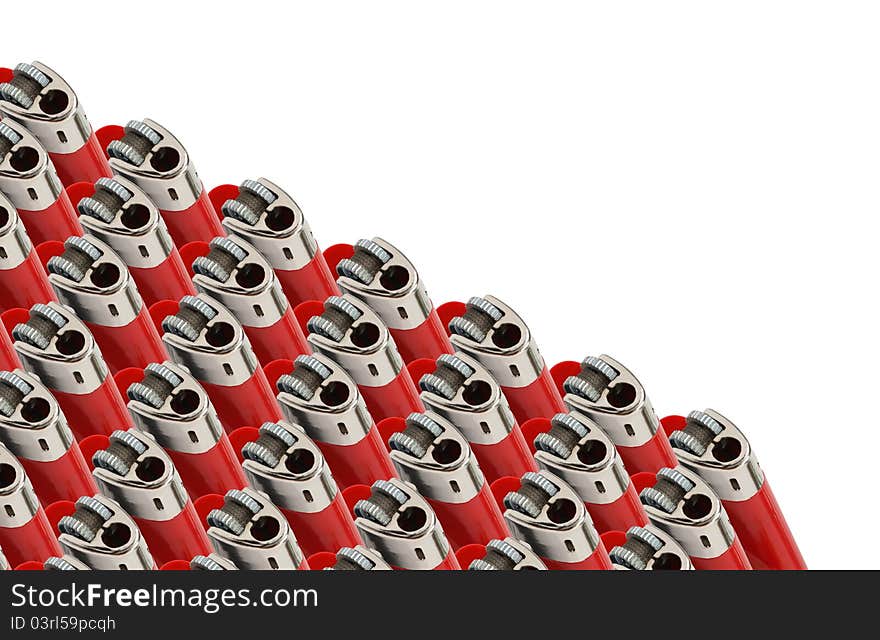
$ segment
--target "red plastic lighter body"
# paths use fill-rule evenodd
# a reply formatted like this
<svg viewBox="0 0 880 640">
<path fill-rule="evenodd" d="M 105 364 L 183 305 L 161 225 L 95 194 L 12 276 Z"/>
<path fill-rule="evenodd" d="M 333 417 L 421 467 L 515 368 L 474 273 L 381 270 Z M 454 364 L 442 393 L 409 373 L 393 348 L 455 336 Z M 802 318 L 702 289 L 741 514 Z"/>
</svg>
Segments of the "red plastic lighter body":
<svg viewBox="0 0 880 640">
<path fill-rule="evenodd" d="M 466 438 L 453 424 L 435 412 L 412 413 L 401 423 L 402 430 L 391 434 L 388 439 L 392 460 L 401 479 L 412 484 L 428 502 L 441 523 L 448 540 L 454 550 L 468 544 L 485 544 L 494 538 L 504 538 L 510 535 L 508 528 Z"/>
<path fill-rule="evenodd" d="M 362 543 L 356 528 L 350 512 L 342 497 L 341 491 L 334 498 L 328 507 L 321 511 L 312 513 L 298 512 L 282 509 L 281 510 L 296 533 L 298 542 L 307 555 L 324 551 L 338 550 L 343 547 L 352 547 Z"/>
<path fill-rule="evenodd" d="M 66 193 L 62 190 L 55 201 L 46 208 L 35 211 L 24 209 L 19 209 L 19 214 L 33 243 L 38 246 L 44 242 L 53 241 L 61 241 L 72 235 L 80 235 L 84 232 L 78 221 L 75 210 Z"/>
<path fill-rule="evenodd" d="M 61 555 L 61 549 L 45 513 L 23 468 L 9 450 L 0 445 L 0 500 L 0 546 L 11 566 L 16 566 L 27 561 L 42 561 L 53 556 Z"/>
<path fill-rule="evenodd" d="M 238 237 L 219 237 L 209 243 L 191 242 L 181 249 L 181 254 L 194 273 L 193 282 L 199 291 L 217 300 L 233 313 L 241 324 L 259 361 L 266 364 L 278 358 L 292 359 L 301 354 L 310 353 L 311 349 L 275 274 L 267 259 L 253 246 Z"/>
<path fill-rule="evenodd" d="M 564 394 L 564 401 L 570 408 L 583 414 L 596 423 L 611 439 L 630 474 L 645 472 L 656 473 L 660 468 L 677 466 L 677 460 L 644 389 L 638 379 L 622 364 L 606 355 L 589 356 L 581 363 L 570 361 L 563 362 L 553 367 L 551 375 Z"/>
<path fill-rule="evenodd" d="M 210 545 L 203 525 L 169 456 L 157 443 L 154 437 L 148 433 L 134 429 L 127 431 L 115 431 L 105 442 L 105 447 L 93 452 L 94 476 L 101 492 L 118 503 L 135 521 L 156 563 L 160 565 L 175 559 L 185 559 L 210 552 Z"/>
<path fill-rule="evenodd" d="M 308 340 L 315 352 L 324 354 L 346 369 L 356 383 L 371 414 L 377 422 L 390 417 L 404 417 L 411 413 L 425 410 L 415 385 L 403 362 L 387 326 L 375 312 L 361 300 L 348 294 L 341 296 L 330 296 L 325 302 L 309 301 L 296 306 L 295 313 L 298 319 L 308 330 Z"/>
<path fill-rule="evenodd" d="M 332 295 L 340 295 L 335 279 L 298 205 L 284 190 L 264 178 L 245 180 L 241 186 L 222 185 L 212 189 L 209 195 L 216 211 L 222 214 L 222 224 L 229 236 L 240 237 L 258 249 L 271 264 L 291 305 L 295 306 L 307 300 L 323 300 Z"/>
<path fill-rule="evenodd" d="M 128 369 L 116 374 L 120 387 L 124 388 L 129 399 L 128 408 L 138 428 L 151 434 L 170 457 L 192 499 L 211 494 L 224 495 L 228 490 L 244 488 L 247 483 L 240 463 L 229 439 L 206 392 L 187 370 L 170 362 L 150 364 L 145 370 Z"/>
<path fill-rule="evenodd" d="M 431 411 L 441 415 L 457 427 L 468 441 L 489 483 L 505 476 L 519 477 L 524 473 L 538 469 L 529 447 L 500 387 L 486 368 L 475 359 L 462 353 L 443 354 L 435 361 L 420 359 L 407 365 L 422 390 L 421 399 Z"/>
<path fill-rule="evenodd" d="M 714 558 L 704 558 L 691 556 L 691 560 L 696 570 L 721 571 L 735 570 L 739 571 L 746 570 L 750 570 L 753 568 L 748 557 L 745 552 L 739 539 L 735 538 L 726 552 Z"/>
<path fill-rule="evenodd" d="M 100 347 L 105 360 L 112 373 L 130 366 L 142 367 L 151 362 L 167 359 L 167 355 L 127 266 L 109 245 L 93 236 L 68 238 L 61 247 L 55 243 L 40 252 L 46 263 L 49 279 L 61 303 L 73 309 L 86 324 Z"/>
<path fill-rule="evenodd" d="M 582 499 L 567 483 L 553 473 L 543 470 L 536 473 L 530 472 L 523 475 L 521 479 L 503 478 L 492 484 L 492 494 L 500 498 L 505 509 L 504 515 L 513 537 L 527 543 L 550 570 L 613 570 L 612 563 L 603 542 L 593 524 Z"/>
<path fill-rule="evenodd" d="M 420 358 L 435 358 L 444 353 L 453 353 L 452 345 L 417 271 L 410 261 L 396 247 L 378 237 L 371 240 L 363 239 L 353 245 L 335 245 L 326 252 L 336 263 L 330 265 L 339 275 L 338 284 L 343 293 L 349 294 L 362 300 L 377 312 L 388 327 L 403 360 L 407 363 Z"/>
<path fill-rule="evenodd" d="M 334 472 L 334 476 L 342 488 L 355 484 L 363 484 L 379 479 L 388 479 L 396 475 L 388 457 L 387 449 L 382 440 L 378 430 L 374 424 L 359 442 L 349 445 L 342 445 L 325 442 L 318 443 L 330 467 Z"/>
<path fill-rule="evenodd" d="M 21 463 L 32 482 L 35 491 L 43 504 L 50 504 L 58 500 L 74 500 L 80 496 L 94 494 L 97 490 L 84 457 L 75 441 L 65 455 L 51 462 L 41 462 L 20 458 Z"/>
<path fill-rule="evenodd" d="M 180 247 L 191 241 L 208 241 L 212 238 L 224 234 L 217 215 L 185 149 L 173 135 L 156 122 L 146 119 L 142 121 L 131 121 L 124 127 L 113 125 L 101 128 L 97 132 L 100 141 L 107 151 L 111 168 L 142 188 L 158 207 L 176 245 Z M 129 139 L 137 139 L 136 147 L 148 147 L 149 151 L 144 155 L 129 144 Z"/>
<path fill-rule="evenodd" d="M 126 410 L 124 402 L 112 376 L 108 374 L 101 384 L 90 393 L 82 395 L 52 390 L 78 441 L 95 434 L 108 435 L 114 430 L 130 428 L 133 420 Z"/>
<path fill-rule="evenodd" d="M 344 489 L 355 484 L 371 484 L 377 480 L 386 480 L 396 475 L 386 446 L 354 382 L 338 364 L 325 355 L 299 356 L 295 362 L 277 361 L 268 367 L 274 376 L 278 375 L 276 385 L 279 390 L 278 401 L 289 423 L 299 425 L 321 450 L 339 486 Z"/>
<path fill-rule="evenodd" d="M 236 431 L 230 438 L 241 447 L 244 468 L 250 486 L 266 495 L 285 517 L 295 533 L 299 544 L 306 556 L 325 551 L 335 551 L 343 547 L 351 547 L 362 543 L 351 515 L 319 446 L 300 428 L 285 422 L 263 423 L 259 430 L 247 427 Z"/>
<path fill-rule="evenodd" d="M 428 499 L 443 527 L 447 537 L 453 549 L 457 549 L 465 545 L 476 543 L 484 544 L 493 539 L 506 537 L 510 534 L 488 484 L 484 482 L 478 494 L 466 503 L 451 503 Z"/>
<path fill-rule="evenodd" d="M 535 417 L 549 417 L 565 410 L 562 399 L 552 380 L 528 326 L 507 304 L 492 296 L 470 298 L 461 315 L 453 317 L 448 323 L 452 346 L 480 362 L 495 378 L 503 391 L 515 418 L 520 423 Z M 449 310 L 462 308 L 459 303 L 447 307 L 442 315 L 446 316 Z"/>
<path fill-rule="evenodd" d="M 18 64 L 14 69 L 0 68 L 0 108 L 3 115 L 19 122 L 28 128 L 47 150 L 62 183 L 66 186 L 81 180 L 94 181 L 103 176 L 110 177 L 112 173 L 96 136 L 76 94 L 66 81 L 53 70 L 38 62 Z"/>
<path fill-rule="evenodd" d="M 86 325 L 67 308 L 57 303 L 36 305 L 29 311 L 22 309 L 11 310 L 3 315 L 4 324 L 11 330 L 15 348 L 24 369 L 38 376 L 55 397 L 77 441 L 94 434 L 109 435 L 113 430 L 130 428 L 132 422 L 115 382 L 109 373 L 100 350 Z"/>
<path fill-rule="evenodd" d="M 67 187 L 68 195 L 80 214 L 80 220 L 87 233 L 96 237 L 110 246 L 126 264 L 146 306 L 165 299 L 178 299 L 187 294 L 195 294 L 195 289 L 178 251 L 156 206 L 143 191 L 132 182 L 120 176 L 111 179 L 103 178 L 94 183 L 80 182 Z"/>
<path fill-rule="evenodd" d="M 239 427 L 256 425 L 281 420 L 281 412 L 262 368 L 241 325 L 231 312 L 211 297 L 201 294 L 182 298 L 180 302 L 163 301 L 150 308 L 151 315 L 164 329 L 163 340 L 173 360 L 189 369 L 208 394 L 225 429 L 230 433 Z M 190 322 L 191 317 L 200 318 L 195 325 Z"/>
<path fill-rule="evenodd" d="M 188 501 L 182 511 L 172 519 L 163 521 L 134 518 L 157 564 L 163 564 L 174 559 L 190 559 L 196 555 L 206 555 L 211 552 L 211 546 L 206 534 L 204 526 L 199 518 L 191 501 Z"/>
<path fill-rule="evenodd" d="M 21 220 L 12 203 L 0 192 L 0 313 L 13 308 L 29 308 L 34 304 L 57 300 L 49 283 L 45 271 Z"/>
<path fill-rule="evenodd" d="M 706 481 L 718 495 L 754 568 L 765 570 L 800 570 L 808 568 L 748 440 L 734 423 L 718 412 L 707 409 L 692 412 L 686 416 L 668 416 L 662 420 L 663 427 L 681 463 Z"/>
<path fill-rule="evenodd" d="M 573 411 L 568 413 L 558 414 L 551 419 L 537 418 L 527 421 L 523 426 L 523 430 L 528 433 L 536 449 L 535 458 L 539 465 L 566 481 L 582 498 L 597 530 L 601 534 L 611 531 L 625 531 L 634 526 L 643 526 L 649 522 L 634 486 L 614 445 L 606 434 L 591 420 L 579 412 Z"/>
<path fill-rule="evenodd" d="M 376 421 L 391 417 L 404 417 L 410 413 L 420 411 L 424 408 L 412 378 L 406 368 L 402 368 L 395 378 L 387 384 L 380 387 L 374 387 L 359 385 L 359 389 L 368 409 Z"/>
<path fill-rule="evenodd" d="M 160 362 L 166 360 L 168 356 L 145 304 L 140 310 L 134 320 L 125 326 L 111 327 L 90 323 L 86 323 L 100 346 L 106 362 L 112 374 L 129 367 L 141 368 L 152 362 Z"/>
<path fill-rule="evenodd" d="M 62 184 L 66 186 L 82 181 L 93 182 L 102 177 L 111 177 L 112 173 L 103 150 L 96 135 L 93 131 L 80 149 L 71 153 L 49 153 Z"/>
</svg>

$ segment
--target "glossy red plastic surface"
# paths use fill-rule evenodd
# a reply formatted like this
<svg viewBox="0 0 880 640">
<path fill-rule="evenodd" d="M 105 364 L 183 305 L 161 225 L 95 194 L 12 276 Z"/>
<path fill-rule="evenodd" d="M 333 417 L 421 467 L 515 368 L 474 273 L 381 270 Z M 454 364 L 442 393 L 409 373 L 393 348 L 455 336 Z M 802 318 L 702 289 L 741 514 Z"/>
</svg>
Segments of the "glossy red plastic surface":
<svg viewBox="0 0 880 640">
<path fill-rule="evenodd" d="M 112 327 L 86 322 L 87 326 L 92 333 L 112 374 L 129 367 L 142 368 L 151 363 L 164 361 L 170 359 L 161 340 L 160 336 L 150 316 L 146 305 L 142 305 L 138 316 L 126 326 Z"/>
<path fill-rule="evenodd" d="M 616 446 L 617 450 L 626 468 L 627 472 L 631 475 L 642 472 L 656 473 L 660 469 L 666 467 L 674 468 L 678 463 L 664 430 L 660 428 L 649 441 L 642 445 L 636 447 Z"/>
<path fill-rule="evenodd" d="M 21 368 L 21 364 L 17 355 L 13 347 L 11 337 L 3 327 L 0 331 L 0 370 L 7 371 L 11 371 L 18 368 Z"/>
<path fill-rule="evenodd" d="M 723 570 L 751 570 L 752 566 L 746 554 L 738 537 L 737 536 L 729 549 L 719 556 L 710 559 L 691 556 L 692 562 L 696 570 L 710 570 L 714 571 Z"/>
<path fill-rule="evenodd" d="M 461 566 L 458 561 L 453 551 L 450 551 L 444 560 L 444 561 L 434 568 L 434 570 L 461 570 Z"/>
<path fill-rule="evenodd" d="M 454 551 L 468 544 L 485 544 L 493 539 L 505 539 L 510 533 L 488 484 L 484 484 L 479 494 L 467 502 L 457 504 L 432 500 L 428 500 L 441 524 L 448 540 Z"/>
<path fill-rule="evenodd" d="M 468 544 L 458 549 L 455 553 L 458 562 L 462 570 L 468 570 L 471 563 L 475 560 L 484 558 L 487 550 L 486 546 L 482 544 Z"/>
<path fill-rule="evenodd" d="M 765 478 L 764 483 L 758 493 L 748 500 L 739 502 L 723 501 L 724 506 L 753 568 L 757 570 L 807 570 L 806 564 L 769 484 Z"/>
<path fill-rule="evenodd" d="M 148 269 L 144 268 L 129 267 L 129 271 L 134 279 L 145 305 L 149 306 L 161 300 L 168 299 L 178 300 L 186 295 L 196 295 L 196 290 L 189 276 L 177 249 L 173 247 L 171 252 L 163 262 L 156 266 Z"/>
<path fill-rule="evenodd" d="M 283 317 L 274 324 L 267 327 L 243 327 L 250 341 L 256 356 L 261 363 L 269 363 L 277 359 L 285 359 L 294 360 L 297 356 L 311 353 L 311 349 L 294 315 L 292 307 L 288 306 Z"/>
<path fill-rule="evenodd" d="M 275 272 L 290 303 L 294 307 L 302 302 L 309 300 L 324 300 L 331 295 L 341 295 L 336 284 L 335 269 L 335 261 L 332 271 L 320 248 L 312 260 L 302 268 L 294 270 L 287 270 L 275 267 Z M 237 185 L 225 184 L 211 189 L 209 197 L 218 215 L 222 218 L 221 206 L 228 200 L 237 198 L 241 190 Z"/>
<path fill-rule="evenodd" d="M 569 377 L 578 375 L 581 370 L 581 363 L 574 361 L 563 361 L 550 368 L 550 374 L 554 384 L 561 397 L 565 395 L 563 384 L 565 380 Z"/>
<path fill-rule="evenodd" d="M 48 280 L 47 275 L 39 259 L 37 252 L 32 248 L 28 256 L 22 263 L 11 269 L 0 269 L 0 313 L 18 307 L 28 309 L 35 304 L 58 300 Z"/>
<path fill-rule="evenodd" d="M 288 521 L 304 554 L 308 556 L 322 551 L 334 552 L 343 547 L 353 547 L 363 543 L 354 524 L 353 517 L 344 500 L 342 495 L 339 491 L 330 505 L 321 511 L 312 513 L 297 512 L 281 509 Z"/>
<path fill-rule="evenodd" d="M 31 211 L 19 209 L 18 213 L 34 246 L 47 241 L 63 241 L 73 235 L 79 236 L 83 235 L 83 230 L 78 220 L 78 216 L 66 192 L 62 190 L 55 202 L 44 209 L 37 211 Z"/>
<path fill-rule="evenodd" d="M 95 133 L 94 131 L 84 145 L 74 152 L 65 154 L 55 153 L 49 154 L 62 184 L 66 187 L 77 182 L 84 181 L 94 183 L 99 177 L 112 177 L 112 172 L 103 149 Z"/>
<path fill-rule="evenodd" d="M 440 322 L 448 336 L 450 333 L 448 327 L 449 322 L 456 317 L 464 315 L 467 309 L 465 303 L 457 301 L 451 301 L 440 305 L 436 309 Z"/>
<path fill-rule="evenodd" d="M 386 446 L 382 441 L 379 431 L 374 425 L 363 439 L 352 445 L 338 445 L 315 441 L 325 458 L 339 487 L 344 489 L 354 485 L 370 485 L 377 480 L 397 477 Z"/>
<path fill-rule="evenodd" d="M 290 303 L 294 306 L 306 300 L 323 300 L 330 296 L 340 295 L 336 282 L 326 262 L 324 255 L 319 249 L 310 262 L 298 270 L 285 270 L 276 268 L 275 272 Z"/>
<path fill-rule="evenodd" d="M 612 503 L 602 504 L 584 503 L 593 521 L 595 527 L 600 534 L 610 531 L 626 531 L 631 527 L 648 525 L 648 518 L 631 481 L 626 491 L 622 496 Z"/>
<path fill-rule="evenodd" d="M 507 476 L 521 477 L 523 473 L 530 471 L 537 471 L 538 467 L 518 425 L 514 425 L 513 430 L 500 442 L 490 445 L 471 443 L 471 447 L 488 482 L 491 483 L 502 477 Z"/>
<path fill-rule="evenodd" d="M 539 377 L 526 387 L 517 388 L 511 387 L 502 387 L 503 392 L 517 421 L 521 423 L 529 419 L 539 417 L 551 417 L 557 413 L 565 412 L 566 408 L 547 368 L 545 366 Z"/>
<path fill-rule="evenodd" d="M 108 435 L 117 429 L 126 430 L 134 426 L 113 377 L 108 375 L 101 385 L 91 393 L 80 395 L 51 390 L 58 402 L 75 436 L 79 440 L 94 434 Z"/>
<path fill-rule="evenodd" d="M 192 502 L 188 501 L 183 510 L 174 518 L 164 521 L 147 520 L 140 518 L 134 518 L 157 565 L 161 565 L 172 560 L 188 560 L 197 555 L 207 555 L 213 550 Z"/>
<path fill-rule="evenodd" d="M 85 495 L 94 495 L 98 490 L 91 473 L 90 467 L 87 463 L 77 443 L 73 442 L 67 453 L 52 462 L 41 462 L 18 458 L 31 481 L 35 491 L 42 504 L 50 504 L 59 500 L 74 500 Z"/>
<path fill-rule="evenodd" d="M 241 489 L 247 486 L 246 478 L 228 437 L 225 432 L 214 447 L 205 452 L 197 454 L 179 452 L 166 448 L 190 496 L 194 500 L 206 494 L 224 494 L 231 489 Z"/>
<path fill-rule="evenodd" d="M 12 528 L 0 527 L 0 545 L 10 565 L 14 567 L 28 561 L 44 561 L 50 557 L 62 555 L 62 550 L 57 540 L 56 535 L 42 507 L 40 507 L 32 519 L 22 526 Z"/>
<path fill-rule="evenodd" d="M 193 205 L 186 209 L 178 211 L 168 211 L 162 210 L 161 214 L 166 223 L 170 234 L 176 246 L 181 247 L 189 242 L 200 240 L 206 242 L 217 236 L 226 236 L 225 232 L 220 223 L 219 218 L 203 188 L 200 196 Z"/>
<path fill-rule="evenodd" d="M 280 409 L 262 368 L 258 366 L 248 380 L 238 386 L 223 386 L 200 381 L 216 410 L 219 418 L 228 434 L 241 426 L 261 425 L 265 422 L 276 422 L 282 419 Z"/>
<path fill-rule="evenodd" d="M 435 359 L 441 354 L 454 352 L 445 329 L 441 322 L 436 309 L 432 309 L 429 315 L 423 323 L 415 328 L 406 330 L 396 329 L 390 329 L 391 334 L 405 363 L 411 362 L 420 358 L 428 358 Z"/>
<path fill-rule="evenodd" d="M 321 571 L 330 567 L 333 567 L 336 563 L 336 556 L 335 552 L 323 551 L 308 556 L 307 560 L 311 571 Z"/>
<path fill-rule="evenodd" d="M 404 417 L 414 412 L 423 412 L 425 409 L 420 398 L 419 393 L 407 369 L 403 367 L 394 380 L 383 386 L 379 387 L 357 386 L 372 417 L 377 422 L 390 417 Z"/>
</svg>

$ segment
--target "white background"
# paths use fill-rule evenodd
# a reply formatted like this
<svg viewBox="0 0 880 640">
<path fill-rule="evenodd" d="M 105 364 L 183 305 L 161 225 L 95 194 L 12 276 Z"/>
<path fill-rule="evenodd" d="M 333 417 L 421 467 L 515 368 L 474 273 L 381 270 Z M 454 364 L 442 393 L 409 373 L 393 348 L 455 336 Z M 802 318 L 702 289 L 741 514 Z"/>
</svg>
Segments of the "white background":
<svg viewBox="0 0 880 640">
<path fill-rule="evenodd" d="M 401 248 L 419 268 L 436 303 L 490 292 L 511 303 L 531 325 L 548 363 L 605 352 L 628 364 L 641 379 L 660 415 L 710 407 L 725 413 L 747 432 L 811 568 L 878 568 L 877 556 L 847 550 L 869 542 L 878 520 L 873 487 L 880 443 L 877 414 L 877 234 L 880 115 L 878 7 L 871 2 L 621 2 L 617 3 L 359 2 L 355 3 L 153 2 L 51 3 L 5 11 L 0 65 L 38 59 L 61 73 L 77 91 L 94 126 L 149 116 L 171 129 L 187 147 L 208 187 L 262 174 L 293 193 L 323 246 L 379 235 Z"/>
</svg>

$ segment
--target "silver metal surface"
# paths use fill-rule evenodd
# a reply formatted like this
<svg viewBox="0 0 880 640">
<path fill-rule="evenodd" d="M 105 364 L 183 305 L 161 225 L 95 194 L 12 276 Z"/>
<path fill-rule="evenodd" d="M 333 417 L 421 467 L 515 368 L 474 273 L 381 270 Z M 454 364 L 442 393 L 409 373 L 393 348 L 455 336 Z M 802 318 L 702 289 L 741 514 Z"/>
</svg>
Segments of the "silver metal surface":
<svg viewBox="0 0 880 640">
<path fill-rule="evenodd" d="M 57 525 L 61 533 L 58 539 L 65 553 L 95 570 L 155 570 L 157 567 L 135 522 L 115 501 L 98 494 L 92 497 L 82 497 L 77 500 L 74 514 L 62 518 Z"/>
<path fill-rule="evenodd" d="M 584 561 L 592 555 L 600 543 L 600 539 L 580 496 L 560 478 L 547 471 L 529 472 L 523 475 L 520 489 L 507 494 L 504 499 L 504 515 L 513 537 L 527 543 L 539 557 L 559 562 L 574 563 Z"/>
<path fill-rule="evenodd" d="M 332 566 L 325 568 L 325 570 L 343 571 L 346 570 L 392 570 L 392 568 L 377 551 L 359 545 L 355 547 L 343 547 L 336 553 L 337 559 L 336 563 Z"/>
<path fill-rule="evenodd" d="M 651 440 L 659 428 L 659 421 L 641 383 L 627 368 L 607 355 L 588 357 L 583 361 L 580 374 L 565 379 L 563 386 L 565 393 L 563 400 L 568 408 L 579 411 L 594 421 L 609 436 L 616 446 L 638 447 Z"/>
<path fill-rule="evenodd" d="M 74 436 L 55 398 L 36 376 L 19 369 L 12 371 L 0 371 L 0 440 L 16 457 L 37 462 L 49 462 L 59 459 L 68 452 L 74 440 Z"/>
<path fill-rule="evenodd" d="M 687 424 L 685 428 L 670 435 L 670 443 L 681 464 L 702 477 L 723 501 L 745 501 L 757 494 L 764 484 L 764 474 L 748 440 L 734 423 L 714 410 L 707 409 L 703 411 L 693 411 L 687 417 Z"/>
<path fill-rule="evenodd" d="M 370 498 L 358 501 L 354 507 L 355 523 L 367 547 L 376 549 L 389 564 L 397 568 L 415 570 L 432 570 L 445 560 L 450 550 L 449 545 L 440 523 L 427 501 L 419 495 L 413 486 L 398 479 L 394 478 L 389 480 L 380 480 L 373 484 Z"/>
<path fill-rule="evenodd" d="M 66 571 L 75 570 L 91 570 L 91 567 L 71 556 L 64 555 L 66 556 L 52 557 L 44 561 L 44 570 Z"/>
<path fill-rule="evenodd" d="M 61 303 L 75 310 L 76 314 L 85 322 L 108 327 L 118 327 L 127 326 L 137 318 L 144 305 L 135 283 L 122 259 L 105 243 L 93 236 L 73 236 L 64 241 L 65 250 L 62 255 L 50 257 L 46 265 L 49 281 Z"/>
<path fill-rule="evenodd" d="M 483 558 L 476 559 L 469 564 L 468 570 L 492 571 L 498 570 L 502 571 L 515 570 L 547 570 L 546 566 L 541 559 L 531 548 L 527 543 L 508 537 L 503 540 L 497 539 L 489 541 L 486 546 L 486 553 Z"/>
<path fill-rule="evenodd" d="M 168 521 L 179 515 L 189 502 L 188 494 L 169 455 L 159 446 L 150 434 L 132 429 L 127 431 L 116 431 L 109 436 L 110 445 L 106 449 L 95 452 L 92 459 L 94 466 L 93 474 L 101 492 L 121 505 L 126 512 L 136 518 L 153 521 Z"/>
<path fill-rule="evenodd" d="M 290 305 L 269 262 L 251 245 L 239 238 L 219 237 L 211 240 L 209 254 L 195 259 L 192 265 L 195 274 L 192 279 L 198 291 L 214 298 L 231 311 L 243 326 L 260 328 L 272 326 L 282 318 Z"/>
<path fill-rule="evenodd" d="M 510 307 L 495 297 L 488 295 L 482 298 L 476 296 L 468 301 L 466 313 L 451 320 L 448 326 L 451 332 L 450 341 L 456 349 L 462 351 L 476 359 L 488 369 L 502 387 L 520 388 L 528 386 L 540 376 L 546 366 L 527 325 Z"/>
<path fill-rule="evenodd" d="M 241 184 L 239 198 L 227 200 L 221 207 L 222 224 L 229 235 L 243 238 L 265 256 L 274 269 L 290 271 L 302 269 L 313 259 L 317 252 L 317 244 L 300 208 L 288 194 L 275 184 L 264 178 L 246 180 Z"/>
<path fill-rule="evenodd" d="M 624 545 L 616 546 L 609 550 L 609 555 L 616 570 L 694 570 L 693 564 L 684 549 L 666 532 L 652 525 L 647 525 L 643 527 L 631 527 L 626 533 L 627 540 Z"/>
<path fill-rule="evenodd" d="M 568 483 L 583 499 L 587 504 L 611 504 L 625 494 L 630 484 L 629 477 L 614 445 L 605 433 L 591 420 L 582 414 L 573 411 L 566 414 L 558 414 L 551 418 L 551 431 L 538 435 L 535 440 L 536 452 L 534 456 L 540 468 L 548 470 Z"/>
<path fill-rule="evenodd" d="M 11 568 L 8 561 L 3 552 L 1 547 L 0 550 L 0 571 L 10 570 Z"/>
<path fill-rule="evenodd" d="M 250 488 L 231 490 L 226 494 L 223 508 L 211 511 L 208 515 L 208 536 L 216 552 L 221 556 L 230 560 L 239 568 L 260 570 L 297 569 L 302 563 L 304 558 L 293 532 L 285 518 L 266 496 Z"/>
<path fill-rule="evenodd" d="M 31 308 L 28 322 L 15 325 L 11 332 L 15 349 L 25 369 L 34 374 L 51 390 L 80 395 L 90 394 L 101 386 L 108 375 L 108 369 L 100 350 L 89 329 L 70 309 L 54 302 L 36 304 Z"/>
<path fill-rule="evenodd" d="M 341 366 L 326 356 L 316 354 L 297 356 L 291 374 L 281 376 L 277 383 L 278 392 L 277 399 L 287 421 L 300 427 L 314 440 L 336 445 L 352 445 L 361 441 L 375 425 L 354 382 Z"/>
<path fill-rule="evenodd" d="M 190 570 L 239 570 L 232 561 L 213 553 L 206 556 L 202 555 L 198 555 L 192 558 L 190 562 Z"/>
<path fill-rule="evenodd" d="M 338 493 L 338 488 L 321 451 L 302 429 L 288 423 L 265 423 L 261 426 L 258 440 L 247 443 L 242 450 L 244 461 L 242 465 L 250 486 L 266 495 L 279 508 L 299 513 L 316 513 L 324 510 L 332 503 Z"/>
<path fill-rule="evenodd" d="M 675 539 L 691 558 L 715 558 L 728 551 L 736 535 L 719 498 L 698 475 L 680 466 L 675 469 L 664 468 L 657 472 L 657 482 L 654 486 L 643 489 L 640 498 L 652 523 Z"/>
<path fill-rule="evenodd" d="M 343 293 L 350 294 L 365 302 L 379 315 L 389 328 L 397 330 L 409 330 L 420 326 L 428 317 L 433 307 L 424 285 L 417 271 L 409 260 L 395 247 L 381 238 L 375 237 L 371 240 L 360 240 L 354 245 L 355 251 L 353 257 L 340 261 L 337 266 L 338 284 Z"/>
<path fill-rule="evenodd" d="M 428 412 L 410 414 L 406 419 L 405 431 L 394 433 L 389 440 L 390 456 L 401 479 L 410 483 L 427 499 L 456 504 L 466 503 L 478 495 L 485 484 L 485 479 L 466 439 L 453 425 L 437 414 Z"/>
<path fill-rule="evenodd" d="M 146 367 L 144 381 L 132 384 L 127 390 L 119 389 L 129 397 L 128 409 L 136 426 L 152 435 L 162 448 L 182 453 L 199 454 L 211 450 L 221 438 L 223 430 L 215 409 L 205 391 L 186 369 L 179 365 L 167 361 L 162 363 L 152 363 Z"/>
<path fill-rule="evenodd" d="M 164 332 L 162 339 L 174 361 L 184 366 L 200 381 L 222 386 L 238 386 L 250 379 L 259 364 L 241 325 L 231 312 L 209 296 L 200 294 L 196 296 L 184 296 L 180 302 L 180 311 L 175 315 L 166 317 L 162 323 Z"/>
<path fill-rule="evenodd" d="M 125 135 L 122 139 L 111 142 L 107 148 L 110 166 L 114 173 L 120 174 L 140 186 L 162 211 L 181 211 L 189 208 L 197 201 L 203 190 L 203 186 L 185 148 L 168 130 L 148 118 L 142 121 L 129 121 L 125 127 Z"/>
<path fill-rule="evenodd" d="M 479 361 L 459 351 L 454 355 L 444 354 L 437 358 L 437 367 L 434 373 L 427 374 L 417 381 L 422 391 L 420 396 L 425 406 L 442 416 L 457 427 L 469 442 L 482 445 L 496 444 L 507 438 L 516 423 L 507 401 L 495 379 Z"/>
<path fill-rule="evenodd" d="M 21 464 L 13 454 L 4 446 L 0 444 L 0 469 L 2 480 L 0 484 L 0 527 L 8 529 L 17 528 L 29 523 L 41 507 L 32 485 Z"/>
<path fill-rule="evenodd" d="M 165 261 L 175 246 L 154 202 L 134 183 L 121 176 L 112 178 L 100 178 L 95 184 L 95 192 L 93 196 L 81 199 L 77 206 L 80 215 L 79 220 L 85 231 L 110 246 L 129 267 L 145 269 L 154 268 Z"/>
<path fill-rule="evenodd" d="M 0 191 L 4 192 L 15 208 L 21 211 L 42 211 L 55 203 L 64 189 L 47 152 L 34 136 L 22 125 L 10 119 L 4 119 L 0 124 Z"/>
<path fill-rule="evenodd" d="M 33 246 L 28 236 L 23 223 L 20 218 L 14 205 L 4 194 L 0 193 L 0 272 L 16 268 L 24 262 L 33 250 Z M 0 277 L 11 277 L 5 274 L 0 273 Z"/>
<path fill-rule="evenodd" d="M 92 128 L 75 93 L 65 80 L 54 71 L 42 63 L 35 62 L 16 65 L 12 82 L 0 84 L 0 113 L 23 124 L 37 137 L 48 152 L 58 154 L 69 154 L 77 151 L 85 145 L 92 133 Z"/>
<path fill-rule="evenodd" d="M 349 295 L 329 297 L 325 302 L 323 314 L 312 318 L 308 321 L 308 340 L 316 352 L 328 356 L 347 370 L 358 385 L 373 387 L 385 386 L 394 380 L 403 368 L 403 362 L 387 327 L 377 314 L 363 302 Z"/>
</svg>

